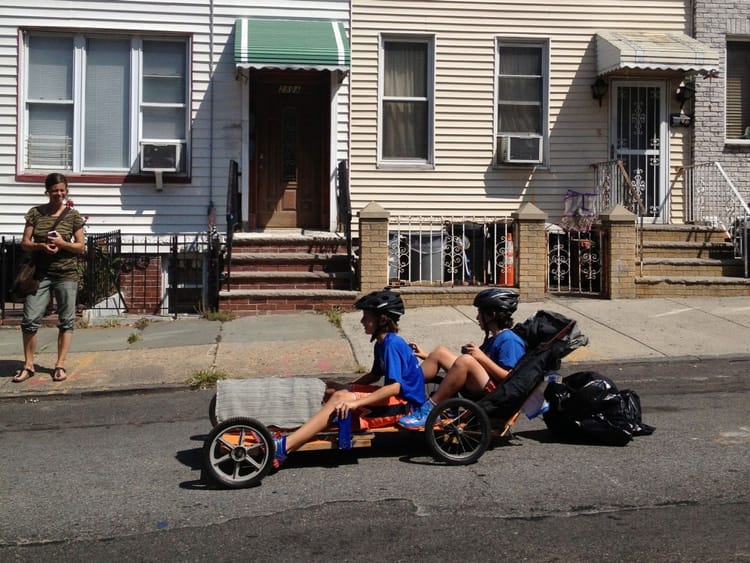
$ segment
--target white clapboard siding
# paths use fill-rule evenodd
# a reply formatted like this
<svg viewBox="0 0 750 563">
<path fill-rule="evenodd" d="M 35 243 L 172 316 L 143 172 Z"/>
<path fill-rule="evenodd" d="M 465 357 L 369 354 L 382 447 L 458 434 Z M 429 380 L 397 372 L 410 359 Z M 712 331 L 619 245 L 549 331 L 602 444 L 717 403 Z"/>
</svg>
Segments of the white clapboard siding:
<svg viewBox="0 0 750 563">
<path fill-rule="evenodd" d="M 236 79 L 231 36 L 236 18 L 251 17 L 309 18 L 349 21 L 349 0 L 306 1 L 278 0 L 269 3 L 256 0 L 174 0 L 170 2 L 145 0 L 69 2 L 46 0 L 31 4 L 25 0 L 3 0 L 0 6 L 0 235 L 10 236 L 19 235 L 23 228 L 23 217 L 29 207 L 46 202 L 42 185 L 16 181 L 18 59 L 19 30 L 24 28 L 139 33 L 174 33 L 191 35 L 193 40 L 191 111 L 191 184 L 165 184 L 162 192 L 156 192 L 154 184 L 109 184 L 71 183 L 70 190 L 77 209 L 89 217 L 88 232 L 99 232 L 121 229 L 125 235 L 139 236 L 175 233 L 197 233 L 206 230 L 209 203 L 214 202 L 219 227 L 223 230 L 229 159 L 241 161 L 248 142 L 242 138 L 241 120 L 243 105 L 241 84 Z M 347 159 L 348 135 L 348 92 L 346 81 L 339 91 L 339 110 L 336 126 L 337 141 L 336 154 L 339 159 Z M 210 84 L 213 97 L 213 109 L 207 94 Z"/>
<path fill-rule="evenodd" d="M 352 4 L 351 145 L 352 205 L 355 213 L 374 200 L 394 215 L 484 215 L 490 210 L 507 215 L 529 200 L 555 219 L 561 216 L 566 189 L 592 191 L 594 175 L 590 165 L 608 159 L 609 108 L 606 99 L 601 108 L 591 95 L 590 86 L 596 78 L 595 32 L 605 29 L 688 32 L 684 0 L 537 0 L 528 2 L 485 0 L 464 1 L 354 0 Z M 378 46 L 380 33 L 425 35 L 435 37 L 434 144 L 435 165 L 433 170 L 404 170 L 377 168 L 377 124 Z M 495 41 L 497 37 L 535 38 L 550 41 L 549 117 L 549 168 L 492 168 L 495 147 L 493 134 Z M 688 135 L 670 131 L 670 173 L 672 181 L 683 162 Z M 682 189 L 674 189 L 671 196 L 672 220 L 681 220 L 683 210 Z M 671 82 L 666 94 L 671 97 L 679 80 Z M 672 99 L 669 111 L 679 111 Z"/>
</svg>

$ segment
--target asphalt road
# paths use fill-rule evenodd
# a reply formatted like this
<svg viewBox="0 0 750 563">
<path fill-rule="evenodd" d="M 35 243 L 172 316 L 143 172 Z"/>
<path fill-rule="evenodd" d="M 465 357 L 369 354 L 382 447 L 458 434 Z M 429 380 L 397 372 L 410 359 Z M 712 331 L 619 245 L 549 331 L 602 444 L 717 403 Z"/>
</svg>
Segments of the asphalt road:
<svg viewBox="0 0 750 563">
<path fill-rule="evenodd" d="M 346 453 L 301 453 L 291 457 L 283 470 L 267 477 L 259 488 L 232 491 L 207 488 L 201 478 L 201 445 L 210 427 L 206 411 L 212 392 L 182 392 L 25 402 L 0 401 L 0 561 L 96 561 L 125 559 L 139 561 L 392 561 L 461 560 L 594 561 L 750 561 L 750 418 L 747 407 L 750 361 L 716 361 L 696 363 L 656 363 L 594 366 L 625 388 L 635 389 L 641 397 L 645 421 L 657 430 L 621 448 L 555 443 L 540 420 L 519 422 L 513 442 L 497 445 L 472 466 L 448 467 L 432 462 L 419 434 L 391 436 L 369 449 Z"/>
</svg>

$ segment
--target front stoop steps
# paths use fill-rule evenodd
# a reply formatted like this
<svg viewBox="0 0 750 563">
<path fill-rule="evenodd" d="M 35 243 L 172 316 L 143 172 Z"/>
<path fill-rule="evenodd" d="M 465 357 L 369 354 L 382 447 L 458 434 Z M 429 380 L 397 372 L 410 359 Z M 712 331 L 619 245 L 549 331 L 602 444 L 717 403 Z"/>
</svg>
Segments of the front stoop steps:
<svg viewBox="0 0 750 563">
<path fill-rule="evenodd" d="M 724 240 L 725 234 L 723 230 L 707 226 L 689 225 L 645 225 L 643 232 L 643 260 L 636 263 L 640 273 L 635 279 L 637 298 L 658 297 L 739 296 L 750 296 L 750 279 L 744 278 L 744 266 L 742 261 L 733 257 L 733 243 Z"/>
<path fill-rule="evenodd" d="M 305 232 L 296 231 L 269 231 L 254 233 L 238 233 L 234 234 L 228 287 L 224 284 L 219 295 L 219 310 L 232 311 L 241 316 L 260 315 L 273 313 L 311 311 L 326 311 L 336 307 L 348 310 L 358 295 L 358 291 L 351 291 L 353 275 L 346 249 L 346 240 L 341 234 L 325 232 Z"/>
</svg>

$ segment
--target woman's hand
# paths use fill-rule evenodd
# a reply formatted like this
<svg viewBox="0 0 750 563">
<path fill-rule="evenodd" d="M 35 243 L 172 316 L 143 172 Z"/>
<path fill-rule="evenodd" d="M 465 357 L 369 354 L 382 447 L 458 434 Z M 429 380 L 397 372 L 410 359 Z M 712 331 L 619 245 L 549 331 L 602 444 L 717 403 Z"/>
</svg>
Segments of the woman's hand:
<svg viewBox="0 0 750 563">
<path fill-rule="evenodd" d="M 47 242 L 41 243 L 42 247 L 42 251 L 47 254 L 53 255 L 59 252 L 59 246 L 55 243 L 53 238 L 50 238 Z M 59 236 L 58 239 L 62 240 Z"/>
</svg>

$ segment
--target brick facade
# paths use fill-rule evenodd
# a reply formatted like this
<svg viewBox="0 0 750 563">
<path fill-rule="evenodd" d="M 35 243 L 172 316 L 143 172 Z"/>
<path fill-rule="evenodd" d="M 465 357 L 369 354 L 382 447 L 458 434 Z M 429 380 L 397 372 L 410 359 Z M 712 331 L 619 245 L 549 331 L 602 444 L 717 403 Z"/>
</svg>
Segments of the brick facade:
<svg viewBox="0 0 750 563">
<path fill-rule="evenodd" d="M 725 124 L 726 44 L 727 38 L 745 39 L 750 40 L 750 2 L 733 0 L 698 0 L 695 4 L 694 25 L 696 38 L 718 50 L 720 54 L 720 70 L 718 78 L 703 79 L 696 77 L 695 116 L 693 128 L 694 162 L 699 163 L 719 161 L 739 191 L 745 195 L 747 200 L 750 195 L 750 145 L 725 145 Z"/>
<path fill-rule="evenodd" d="M 164 290 L 162 280 L 162 260 L 160 256 L 152 256 L 144 268 L 130 268 L 120 273 L 120 290 L 127 306 L 127 312 L 131 314 L 138 314 L 157 315 L 161 313 L 161 308 L 164 297 Z"/>
</svg>

